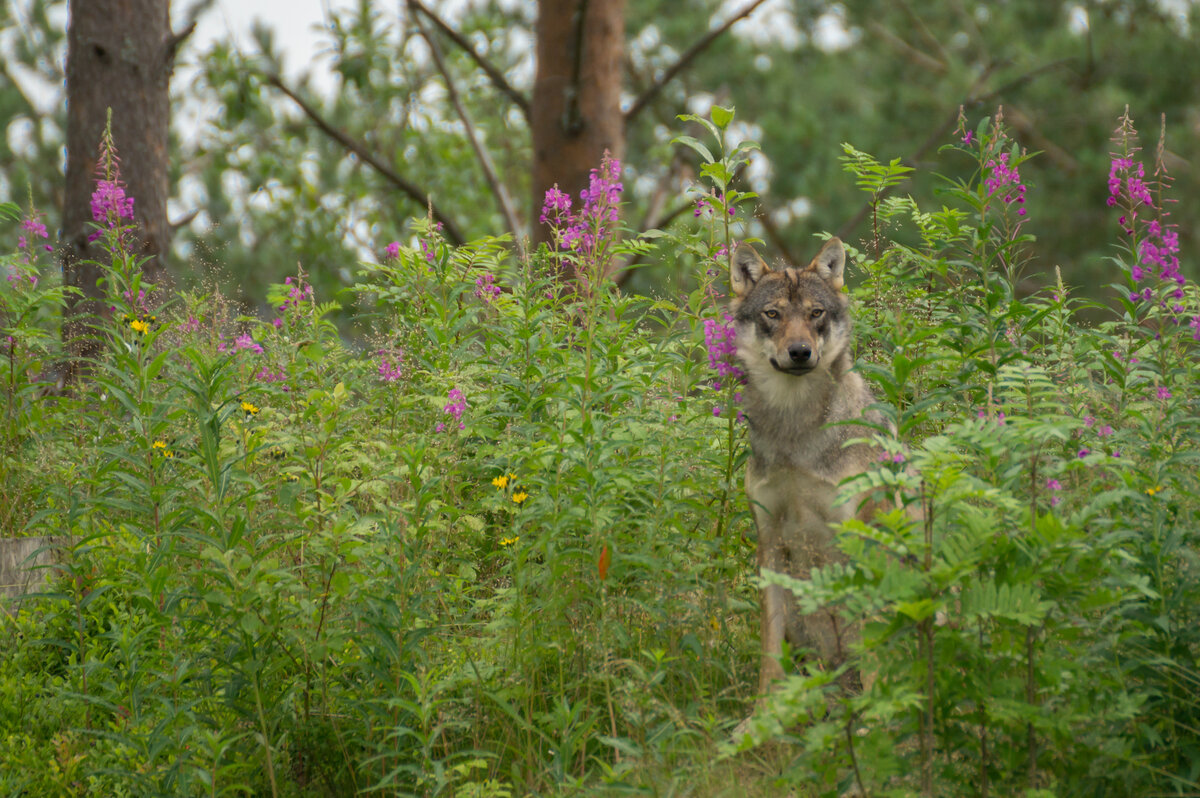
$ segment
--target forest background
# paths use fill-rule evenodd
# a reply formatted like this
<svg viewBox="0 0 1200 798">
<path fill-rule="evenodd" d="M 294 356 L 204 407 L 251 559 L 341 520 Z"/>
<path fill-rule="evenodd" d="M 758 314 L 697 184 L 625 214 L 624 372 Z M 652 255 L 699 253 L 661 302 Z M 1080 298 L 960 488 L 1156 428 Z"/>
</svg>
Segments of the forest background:
<svg viewBox="0 0 1200 798">
<path fill-rule="evenodd" d="M 1041 284 L 1056 264 L 1075 285 L 1094 286 L 1106 251 L 1102 180 L 1079 178 L 1107 172 L 1110 124 L 1126 105 L 1143 126 L 1166 118 L 1166 163 L 1183 205 L 1200 189 L 1195 173 L 1200 86 L 1192 3 L 1149 0 L 1102 2 L 943 2 L 918 8 L 909 2 L 690 2 L 621 4 L 625 34 L 619 74 L 621 111 L 642 100 L 614 151 L 624 162 L 628 223 L 638 230 L 677 220 L 698 165 L 674 139 L 677 113 L 704 113 L 712 102 L 737 106 L 741 137 L 762 145 L 746 169 L 746 188 L 759 194 L 749 232 L 792 261 L 802 260 L 817 230 L 864 238 L 863 201 L 839 175 L 840 143 L 926 167 L 957 125 L 958 109 L 990 113 L 1000 106 L 1017 142 L 1042 155 L 1026 168 L 1038 208 L 1025 229 L 1041 242 L 1041 264 L 1028 276 Z M 213 41 L 200 50 L 184 42 L 177 57 L 190 79 L 172 81 L 170 208 L 172 271 L 185 281 L 216 280 L 232 293 L 260 303 L 266 285 L 293 271 L 298 259 L 323 291 L 346 286 L 356 260 L 396 239 L 424 205 L 357 157 L 269 81 L 272 76 L 301 73 L 290 89 L 327 125 L 358 143 L 440 207 L 467 239 L 506 228 L 507 222 L 447 95 L 446 83 L 412 19 L 401 5 L 364 3 L 334 7 L 320 34 L 322 57 L 334 74 L 314 84 L 306 69 L 282 69 L 288 52 L 265 19 L 250 41 Z M 5 71 L 0 76 L 0 119 L 7 120 L 0 146 L 0 198 L 45 209 L 52 230 L 63 205 L 65 3 L 16 3 L 4 6 Z M 446 40 L 444 64 L 511 200 L 521 233 L 534 231 L 540 198 L 531 202 L 529 119 L 462 48 Z M 534 77 L 535 3 L 448 3 L 444 20 L 520 92 L 528 95 Z M 672 264 L 656 264 L 634 278 L 634 291 L 671 290 Z M 925 200 L 937 183 L 927 169 L 902 189 Z M 751 14 L 693 54 L 690 50 L 710 32 L 752 6 Z M 180 29 L 209 5 L 174 3 Z M 1184 248 L 1195 239 L 1196 228 L 1178 219 Z"/>
</svg>

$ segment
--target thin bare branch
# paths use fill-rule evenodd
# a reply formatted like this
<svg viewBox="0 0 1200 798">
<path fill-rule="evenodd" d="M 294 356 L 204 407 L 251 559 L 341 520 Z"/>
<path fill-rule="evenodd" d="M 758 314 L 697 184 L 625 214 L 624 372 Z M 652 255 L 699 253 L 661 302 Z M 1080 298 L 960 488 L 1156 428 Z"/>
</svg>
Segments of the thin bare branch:
<svg viewBox="0 0 1200 798">
<path fill-rule="evenodd" d="M 946 70 L 946 64 L 911 45 L 901 37 L 877 21 L 871 20 L 868 24 L 868 28 L 875 34 L 887 42 L 909 61 L 935 74 L 943 74 Z"/>
<path fill-rule="evenodd" d="M 408 0 L 410 6 L 418 11 L 428 19 L 445 35 L 470 57 L 487 76 L 494 86 L 515 104 L 529 124 L 531 116 L 529 99 L 514 88 L 497 68 L 479 53 L 474 48 L 464 37 L 418 0 Z"/>
<path fill-rule="evenodd" d="M 192 210 L 176 221 L 168 221 L 168 225 L 173 236 L 176 231 L 190 224 L 200 214 L 201 210 L 197 208 Z"/>
<path fill-rule="evenodd" d="M 417 13 L 412 16 L 419 30 L 429 47 L 434 61 L 445 82 L 449 99 L 465 129 L 467 137 L 484 173 L 487 182 L 496 200 L 507 227 L 517 245 L 521 247 L 520 225 L 511 199 L 497 172 L 489 153 L 483 145 L 468 112 L 460 99 L 459 94 L 443 59 L 440 48 L 435 38 L 427 29 Z M 416 9 L 416 0 L 408 0 L 411 8 Z"/>
<path fill-rule="evenodd" d="M 190 37 L 196 28 L 197 22 L 193 19 L 185 28 L 178 32 L 171 35 L 166 42 L 165 57 L 164 62 L 168 64 L 172 63 L 180 47 L 186 39 Z"/>
<path fill-rule="evenodd" d="M 364 144 L 334 126 L 322 117 L 320 113 L 284 84 L 278 76 L 268 74 L 263 76 L 264 80 L 290 98 L 321 131 L 378 172 L 383 178 L 420 205 L 428 207 L 434 219 L 443 225 L 443 231 L 448 241 L 456 245 L 464 244 L 464 239 L 456 224 L 437 208 L 428 193 L 401 176 L 371 153 Z"/>
<path fill-rule="evenodd" d="M 753 0 L 749 4 L 717 28 L 711 31 L 682 54 L 673 65 L 666 70 L 660 79 L 656 81 L 638 97 L 624 116 L 626 124 L 638 115 L 661 91 L 666 85 L 719 37 L 737 22 L 748 16 L 766 0 Z"/>
<path fill-rule="evenodd" d="M 943 64 L 948 64 L 950 59 L 948 54 L 937 37 L 933 34 L 923 20 L 906 0 L 893 0 L 901 8 L 916 29 L 918 33 L 925 41 L 927 46 L 937 54 L 933 57 Z"/>
</svg>

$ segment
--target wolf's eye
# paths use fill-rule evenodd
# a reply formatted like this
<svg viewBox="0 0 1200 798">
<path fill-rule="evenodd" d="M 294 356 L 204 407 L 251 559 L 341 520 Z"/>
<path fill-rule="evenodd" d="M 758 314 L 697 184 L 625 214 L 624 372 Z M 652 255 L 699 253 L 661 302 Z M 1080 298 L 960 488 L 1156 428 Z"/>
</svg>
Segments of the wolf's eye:
<svg viewBox="0 0 1200 798">
<path fill-rule="evenodd" d="M 815 319 L 820 317 L 824 314 L 824 310 L 821 308 L 813 308 L 811 312 L 811 318 Z"/>
<path fill-rule="evenodd" d="M 764 316 L 770 319 L 775 319 L 779 318 L 779 312 L 774 309 L 768 309 L 764 311 Z"/>
</svg>

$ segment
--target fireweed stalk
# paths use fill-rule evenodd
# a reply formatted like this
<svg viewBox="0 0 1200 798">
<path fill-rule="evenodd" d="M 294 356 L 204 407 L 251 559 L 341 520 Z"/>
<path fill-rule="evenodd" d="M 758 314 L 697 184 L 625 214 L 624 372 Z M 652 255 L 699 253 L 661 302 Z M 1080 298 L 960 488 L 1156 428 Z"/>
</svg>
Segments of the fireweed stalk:
<svg viewBox="0 0 1200 798">
<path fill-rule="evenodd" d="M 722 319 L 708 318 L 704 320 L 705 342 L 710 368 L 717 373 L 712 387 L 722 398 L 723 405 L 713 405 L 712 414 L 719 418 L 723 413 L 726 418 L 725 472 L 722 488 L 721 504 L 715 534 L 718 539 L 723 536 L 732 489 L 736 459 L 737 424 L 745 418 L 739 406 L 742 398 L 741 390 L 746 381 L 745 375 L 736 361 L 736 329 L 728 313 L 722 313 Z"/>
<path fill-rule="evenodd" d="M 1140 304 L 1147 313 L 1156 312 L 1175 324 L 1188 324 L 1193 340 L 1200 340 L 1200 315 L 1188 315 L 1184 302 L 1186 279 L 1180 272 L 1179 239 L 1175 224 L 1169 221 L 1167 192 L 1172 181 L 1163 161 L 1165 122 L 1158 146 L 1153 177 L 1147 180 L 1145 165 L 1138 158 L 1137 133 L 1127 107 L 1112 137 L 1117 150 L 1113 152 L 1108 179 L 1108 206 L 1120 209 L 1119 225 L 1126 238 L 1129 255 L 1129 301 Z"/>
<path fill-rule="evenodd" d="M 101 140 L 96 168 L 97 183 L 90 200 L 90 210 L 97 227 L 88 237 L 88 243 L 106 235 L 110 250 L 114 256 L 127 254 L 127 233 L 131 230 L 134 219 L 134 198 L 126 194 L 126 187 L 120 177 L 120 163 L 109 124 L 106 128 Z"/>
<path fill-rule="evenodd" d="M 620 199 L 622 190 L 620 162 L 606 150 L 599 167 L 591 172 L 588 186 L 580 194 L 581 205 L 577 211 L 572 209 L 572 198 L 555 186 L 546 192 L 540 222 L 550 226 L 553 249 L 560 268 L 574 278 L 575 296 L 582 300 L 584 371 L 579 410 L 583 428 L 588 431 L 584 446 L 584 467 L 589 474 L 595 470 L 602 442 L 595 439 L 596 425 L 592 423 L 591 410 L 595 378 L 594 354 L 600 293 L 614 288 L 607 277 L 614 254 L 620 216 Z M 590 536 L 589 545 L 599 551 L 601 531 L 595 502 L 588 502 Z"/>
<path fill-rule="evenodd" d="M 624 186 L 620 181 L 621 163 L 606 150 L 599 168 L 591 170 L 588 187 L 580 193 L 581 207 L 576 211 L 572 209 L 572 198 L 555 186 L 547 191 L 539 221 L 551 227 L 554 250 L 560 253 L 561 262 L 569 267 L 581 292 L 588 293 L 607 275 L 613 255 L 612 247 L 620 219 L 620 196 Z"/>
<path fill-rule="evenodd" d="M 952 146 L 965 152 L 977 162 L 982 185 L 977 193 L 971 188 L 970 198 L 978 217 L 978 229 L 991 231 L 975 238 L 971 262 L 978 264 L 977 277 L 981 283 L 982 297 L 990 296 L 993 264 L 999 264 L 1009 283 L 1015 282 L 1020 247 L 1024 240 L 1020 231 L 1028 216 L 1026 205 L 1027 187 L 1018 168 L 1030 157 L 1023 151 L 1019 151 L 1006 132 L 1003 123 L 1003 109 L 999 107 L 989 123 L 980 123 L 978 136 L 966 127 L 965 110 L 960 106 L 957 130 L 958 144 Z M 996 330 L 989 338 L 989 358 L 994 368 L 999 366 L 998 334 L 1007 334 L 1007 330 Z M 990 382 L 987 387 L 987 415 L 994 414 L 993 387 Z M 989 214 L 999 217 L 993 222 L 989 222 Z"/>
</svg>

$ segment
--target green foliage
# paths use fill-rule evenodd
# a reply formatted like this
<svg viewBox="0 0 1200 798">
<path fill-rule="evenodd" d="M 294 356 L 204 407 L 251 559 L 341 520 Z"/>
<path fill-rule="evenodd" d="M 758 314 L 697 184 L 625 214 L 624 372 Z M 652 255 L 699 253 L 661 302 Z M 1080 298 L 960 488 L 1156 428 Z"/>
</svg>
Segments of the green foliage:
<svg viewBox="0 0 1200 798">
<path fill-rule="evenodd" d="M 899 433 L 896 440 L 880 440 L 880 464 L 846 486 L 846 500 L 869 495 L 882 503 L 873 520 L 844 523 L 839 543 L 850 564 L 821 568 L 804 582 L 768 572 L 762 581 L 792 589 L 803 611 L 841 606 L 848 622 L 865 618 L 859 662 L 866 690 L 849 694 L 819 667 L 801 668 L 770 702 L 735 751 L 769 739 L 791 742 L 800 753 L 795 778 L 829 794 L 852 784 L 870 795 L 1007 795 L 1184 794 L 1195 789 L 1200 770 L 1194 754 L 1196 651 L 1194 597 L 1195 504 L 1195 439 L 1194 346 L 1186 321 L 1200 310 L 1200 296 L 1190 283 L 1175 307 L 1146 299 L 1123 301 L 1121 316 L 1092 328 L 1075 323 L 1073 311 L 1082 305 L 1062 286 L 1018 300 L 1012 282 L 1028 255 L 1015 184 L 998 185 L 1000 153 L 1012 153 L 1004 128 L 990 123 L 973 142 L 952 148 L 977 162 L 975 181 L 949 181 L 945 195 L 962 209 L 926 215 L 912 201 L 894 203 L 889 212 L 910 214 L 925 244 L 917 250 L 895 245 L 864 265 L 868 276 L 855 292 L 868 307 L 872 362 L 865 364 Z M 875 159 L 859 154 L 847 163 L 866 192 L 874 195 L 881 172 Z M 1121 296 L 1145 289 L 1130 277 L 1130 267 L 1141 260 L 1136 236 L 1122 265 Z"/>
<path fill-rule="evenodd" d="M 729 245 L 753 194 L 733 188 L 755 145 L 740 140 L 731 108 L 686 120 L 708 135 L 683 141 L 705 160 L 694 230 L 623 240 L 591 216 L 602 239 L 516 257 L 504 237 L 453 246 L 430 220 L 415 221 L 405 244 L 361 266 L 353 282 L 361 337 L 349 345 L 330 320 L 336 308 L 299 272 L 264 288 L 273 321 L 242 315 L 224 298 L 146 286 L 119 230 L 107 232 L 106 317 L 95 322 L 104 349 L 73 394 L 36 396 L 42 365 L 60 356 L 54 334 L 64 295 L 17 254 L 4 262 L 20 278 L 0 284 L 4 332 L 17 340 L 2 373 L 11 390 L 6 421 L 3 535 L 69 534 L 73 548 L 42 594 L 0 619 L 10 645 L 0 650 L 0 793 L 37 795 L 504 795 L 638 792 L 729 795 L 834 794 L 855 785 L 866 795 L 1185 795 L 1200 782 L 1198 675 L 1195 348 L 1186 319 L 1200 314 L 1200 295 L 1189 285 L 1177 311 L 1159 302 L 1174 286 L 1131 281 L 1137 242 L 1121 255 L 1117 307 L 1102 324 L 1079 324 L 1080 302 L 1062 284 L 1025 296 L 1015 286 L 1034 249 L 1018 204 L 993 188 L 1001 153 L 1014 170 L 1025 162 L 995 119 L 949 153 L 971 177 L 945 177 L 941 208 L 880 194 L 898 170 L 856 150 L 846 164 L 886 224 L 911 226 L 911 244 L 884 244 L 861 264 L 855 295 L 861 364 L 897 434 L 877 437 L 880 461 L 843 492 L 878 500 L 874 517 L 845 524 L 837 538 L 848 560 L 799 580 L 765 572 L 760 580 L 790 588 L 803 610 L 832 609 L 864 628 L 854 662 L 835 672 L 796 653 L 789 676 L 752 716 L 749 736 L 728 737 L 755 704 L 757 585 L 739 471 L 745 457 L 735 383 L 705 368 L 704 334 L 719 329 Z M 693 265 L 692 289 L 655 302 L 619 293 L 603 275 L 626 254 L 653 253 Z M 565 263 L 580 279 L 559 281 Z"/>
</svg>

